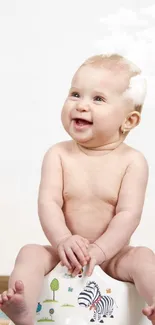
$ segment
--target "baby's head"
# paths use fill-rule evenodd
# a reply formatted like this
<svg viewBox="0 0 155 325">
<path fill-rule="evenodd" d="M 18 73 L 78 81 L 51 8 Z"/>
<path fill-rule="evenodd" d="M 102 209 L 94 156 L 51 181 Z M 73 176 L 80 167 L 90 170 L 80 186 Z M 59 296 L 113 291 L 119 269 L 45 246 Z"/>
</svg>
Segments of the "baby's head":
<svg viewBox="0 0 155 325">
<path fill-rule="evenodd" d="M 94 56 L 85 61 L 78 69 L 73 78 L 68 96 L 64 104 L 62 112 L 62 121 L 65 129 L 75 141 L 84 146 L 90 148 L 100 147 L 111 143 L 115 143 L 123 141 L 125 137 L 132 128 L 139 124 L 143 104 L 146 92 L 146 82 L 141 74 L 141 70 L 131 62 L 119 55 L 115 54 L 111 55 L 100 55 Z"/>
</svg>

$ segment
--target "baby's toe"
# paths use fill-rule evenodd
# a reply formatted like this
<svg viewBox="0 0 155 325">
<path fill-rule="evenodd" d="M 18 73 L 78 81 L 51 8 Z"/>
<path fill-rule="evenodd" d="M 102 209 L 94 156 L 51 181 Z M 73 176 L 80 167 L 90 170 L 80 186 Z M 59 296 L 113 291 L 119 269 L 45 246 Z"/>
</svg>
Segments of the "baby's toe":
<svg viewBox="0 0 155 325">
<path fill-rule="evenodd" d="M 2 304 L 3 303 L 2 296 L 0 293 L 0 309 Z"/>
<path fill-rule="evenodd" d="M 7 292 L 8 291 L 4 291 L 1 296 L 2 296 L 2 302 L 4 302 L 8 301 Z"/>
<path fill-rule="evenodd" d="M 14 290 L 11 288 L 9 288 L 7 292 L 7 297 L 10 298 L 15 294 Z"/>
<path fill-rule="evenodd" d="M 15 292 L 21 294 L 25 293 L 24 292 L 24 286 L 22 281 L 16 281 L 15 284 Z"/>
</svg>

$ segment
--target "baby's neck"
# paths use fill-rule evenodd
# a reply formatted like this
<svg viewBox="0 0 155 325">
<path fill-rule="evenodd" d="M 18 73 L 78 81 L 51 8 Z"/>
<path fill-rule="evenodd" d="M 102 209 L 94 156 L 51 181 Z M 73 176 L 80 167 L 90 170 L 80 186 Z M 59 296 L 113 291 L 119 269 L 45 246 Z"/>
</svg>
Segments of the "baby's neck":
<svg viewBox="0 0 155 325">
<path fill-rule="evenodd" d="M 119 141 L 103 145 L 103 146 L 96 147 L 92 148 L 88 148 L 83 145 L 79 145 L 81 144 L 77 143 L 78 148 L 87 155 L 96 156 L 102 156 L 107 154 L 111 152 L 120 146 L 124 144 L 122 142 L 120 139 Z"/>
</svg>

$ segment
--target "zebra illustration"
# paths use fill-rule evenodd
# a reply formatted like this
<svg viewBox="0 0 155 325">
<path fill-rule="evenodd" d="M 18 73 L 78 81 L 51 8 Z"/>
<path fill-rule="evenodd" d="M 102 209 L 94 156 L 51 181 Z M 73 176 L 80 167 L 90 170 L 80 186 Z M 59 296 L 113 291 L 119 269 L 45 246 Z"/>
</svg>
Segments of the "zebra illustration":
<svg viewBox="0 0 155 325">
<path fill-rule="evenodd" d="M 93 281 L 89 281 L 83 291 L 79 293 L 78 300 L 78 304 L 81 306 L 86 307 L 90 309 L 94 309 L 94 312 L 93 317 L 90 321 L 90 322 L 94 322 L 98 320 L 100 323 L 104 323 L 103 318 L 108 316 L 112 318 L 114 317 L 113 315 L 114 305 L 116 305 L 116 304 L 113 298 L 107 295 L 102 296 L 98 285 Z"/>
</svg>

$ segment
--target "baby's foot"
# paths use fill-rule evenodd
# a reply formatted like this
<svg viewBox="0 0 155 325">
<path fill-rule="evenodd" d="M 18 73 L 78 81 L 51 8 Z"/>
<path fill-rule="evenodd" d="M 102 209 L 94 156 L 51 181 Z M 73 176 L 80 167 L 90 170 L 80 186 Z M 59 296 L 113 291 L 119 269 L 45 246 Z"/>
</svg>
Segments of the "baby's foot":
<svg viewBox="0 0 155 325">
<path fill-rule="evenodd" d="M 148 317 L 148 319 L 153 323 L 151 324 L 155 325 L 155 304 L 153 304 L 153 305 L 145 307 L 142 311 L 144 315 Z"/>
<path fill-rule="evenodd" d="M 22 282 L 20 281 L 16 281 L 15 286 L 15 290 L 11 289 L 11 288 L 4 292 L 0 295 L 0 309 L 17 325 L 34 325 L 34 321 L 32 316 L 28 309 L 25 301 L 24 292 L 24 286 Z"/>
</svg>

